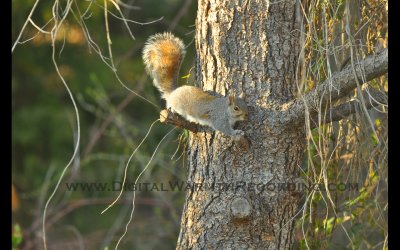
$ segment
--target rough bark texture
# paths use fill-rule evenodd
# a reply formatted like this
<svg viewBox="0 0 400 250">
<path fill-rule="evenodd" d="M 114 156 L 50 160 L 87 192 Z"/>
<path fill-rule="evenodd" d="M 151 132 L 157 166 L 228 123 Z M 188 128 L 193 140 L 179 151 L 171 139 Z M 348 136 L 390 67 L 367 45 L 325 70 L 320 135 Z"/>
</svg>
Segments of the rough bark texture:
<svg viewBox="0 0 400 250">
<path fill-rule="evenodd" d="M 224 0 L 200 0 L 198 4 L 198 11 L 196 23 L 197 75 L 197 83 L 205 90 L 211 90 L 223 95 L 245 92 L 245 99 L 250 109 L 249 123 L 239 125 L 245 132 L 251 143 L 250 149 L 246 151 L 236 148 L 231 139 L 218 132 L 209 132 L 191 133 L 189 144 L 188 161 L 188 182 L 200 184 L 187 191 L 177 249 L 290 249 L 293 245 L 293 217 L 297 211 L 299 194 L 284 188 L 280 183 L 296 182 L 304 150 L 305 138 L 302 126 L 283 126 L 286 118 L 281 106 L 295 97 L 295 72 L 299 49 L 299 24 L 296 0 L 276 1 L 275 5 L 263 0 L 242 1 Z"/>
<path fill-rule="evenodd" d="M 300 23 L 298 1 L 294 0 L 277 1 L 271 2 L 267 0 L 199 0 L 196 24 L 196 84 L 205 90 L 209 90 L 221 95 L 244 93 L 250 112 L 249 123 L 239 125 L 250 141 L 250 148 L 245 150 L 236 146 L 231 139 L 217 132 L 201 129 L 190 133 L 187 170 L 188 187 L 181 225 L 181 230 L 176 249 L 290 249 L 294 247 L 293 229 L 300 195 L 293 187 L 301 181 L 298 177 L 305 145 L 304 123 L 306 111 L 305 106 L 313 108 L 330 100 L 336 100 L 344 96 L 361 84 L 387 72 L 387 49 L 378 55 L 370 56 L 357 63 L 349 65 L 318 86 L 304 97 L 295 99 L 297 86 L 295 79 L 297 60 L 299 56 Z M 340 119 L 340 115 L 347 115 L 354 111 L 354 102 L 349 102 L 333 108 L 330 120 Z"/>
</svg>

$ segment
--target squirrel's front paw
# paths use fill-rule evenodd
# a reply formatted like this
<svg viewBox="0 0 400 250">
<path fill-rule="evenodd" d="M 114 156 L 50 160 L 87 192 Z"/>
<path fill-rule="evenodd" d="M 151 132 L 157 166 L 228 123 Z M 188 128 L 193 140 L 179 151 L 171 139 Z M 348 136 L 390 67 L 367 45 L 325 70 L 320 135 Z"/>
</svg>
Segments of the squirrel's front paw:
<svg viewBox="0 0 400 250">
<path fill-rule="evenodd" d="M 249 142 L 249 140 L 243 135 L 239 135 L 241 136 L 237 136 L 234 138 L 234 142 L 235 144 L 238 148 L 248 150 L 250 145 Z"/>
<path fill-rule="evenodd" d="M 249 148 L 249 143 L 245 136 L 245 135 L 244 131 L 240 130 L 235 130 L 235 136 L 234 134 L 233 139 L 237 147 L 247 149 Z"/>
<path fill-rule="evenodd" d="M 245 132 L 244 134 L 244 131 L 240 130 L 234 130 L 235 134 L 235 136 L 244 136 Z"/>
</svg>

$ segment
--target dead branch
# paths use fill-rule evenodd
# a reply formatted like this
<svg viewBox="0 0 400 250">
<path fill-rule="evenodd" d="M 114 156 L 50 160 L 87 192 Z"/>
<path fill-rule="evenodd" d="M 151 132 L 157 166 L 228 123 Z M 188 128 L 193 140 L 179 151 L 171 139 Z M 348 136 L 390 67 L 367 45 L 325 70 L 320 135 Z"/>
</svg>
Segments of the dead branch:
<svg viewBox="0 0 400 250">
<path fill-rule="evenodd" d="M 160 122 L 163 123 L 172 125 L 180 128 L 187 129 L 192 132 L 197 133 L 199 130 L 199 125 L 195 123 L 187 121 L 184 118 L 177 114 L 170 111 L 170 110 L 165 109 L 160 112 Z"/>
<path fill-rule="evenodd" d="M 356 112 L 357 106 L 361 105 L 359 98 L 355 99 L 338 105 L 327 112 L 320 124 L 323 124 L 338 121 L 343 119 Z M 371 88 L 367 91 L 363 91 L 362 94 L 365 100 L 367 100 L 366 104 L 366 108 L 369 109 L 373 107 L 377 108 L 381 105 L 379 103 L 383 104 L 387 104 L 387 96 Z M 318 118 L 318 114 L 314 114 L 314 115 L 310 117 L 310 121 L 311 129 L 319 126 Z"/>
<path fill-rule="evenodd" d="M 317 87 L 304 96 L 298 98 L 284 105 L 289 108 L 288 109 L 290 119 L 286 120 L 288 124 L 298 123 L 304 121 L 307 106 L 310 115 L 315 115 L 321 107 L 325 106 L 331 102 L 342 98 L 357 87 L 357 82 L 364 83 L 376 78 L 386 73 L 388 68 L 388 51 L 386 48 L 382 53 L 369 56 L 362 60 L 354 64 L 349 64 L 341 71 L 333 75 L 332 77 L 317 85 Z"/>
</svg>

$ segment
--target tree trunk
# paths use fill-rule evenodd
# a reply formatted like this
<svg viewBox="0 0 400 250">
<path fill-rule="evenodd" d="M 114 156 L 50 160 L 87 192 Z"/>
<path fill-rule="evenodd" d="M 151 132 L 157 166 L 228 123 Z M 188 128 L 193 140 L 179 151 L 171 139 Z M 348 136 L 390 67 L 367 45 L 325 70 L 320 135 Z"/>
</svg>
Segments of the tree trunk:
<svg viewBox="0 0 400 250">
<path fill-rule="evenodd" d="M 189 141 L 188 163 L 187 170 L 189 184 L 197 184 L 187 191 L 177 249 L 288 249 L 293 247 L 294 239 L 293 231 L 294 223 L 293 217 L 297 212 L 300 195 L 287 185 L 297 181 L 305 145 L 304 125 L 288 126 L 286 120 L 287 112 L 285 103 L 293 99 L 296 93 L 295 73 L 299 51 L 299 10 L 295 0 L 276 1 L 256 0 L 248 1 L 232 0 L 199 0 L 196 24 L 196 48 L 197 52 L 196 69 L 196 83 L 206 90 L 211 90 L 223 95 L 230 93 L 239 94 L 243 91 L 246 95 L 245 99 L 250 109 L 250 117 L 248 122 L 240 125 L 250 142 L 250 147 L 247 151 L 236 147 L 230 138 L 218 132 L 208 133 L 203 132 L 191 133 Z"/>
</svg>

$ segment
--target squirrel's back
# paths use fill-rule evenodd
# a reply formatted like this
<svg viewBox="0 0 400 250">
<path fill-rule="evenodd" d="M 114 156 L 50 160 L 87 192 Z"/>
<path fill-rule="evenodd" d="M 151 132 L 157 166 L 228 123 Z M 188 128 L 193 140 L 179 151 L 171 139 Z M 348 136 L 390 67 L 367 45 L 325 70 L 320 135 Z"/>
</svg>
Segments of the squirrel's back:
<svg viewBox="0 0 400 250">
<path fill-rule="evenodd" d="M 186 52 L 182 41 L 170 33 L 163 33 L 151 36 L 147 41 L 143 51 L 143 59 L 146 66 L 146 69 L 152 78 L 154 84 L 162 93 L 164 100 L 176 87 L 176 85 L 179 71 L 182 60 Z"/>
<path fill-rule="evenodd" d="M 174 90 L 166 99 L 167 108 L 174 112 L 179 114 L 189 121 L 212 127 L 215 127 L 211 119 L 215 118 L 211 116 L 218 116 L 223 117 L 227 111 L 227 98 L 218 98 L 207 93 L 197 87 L 193 86 L 184 85 Z"/>
</svg>

